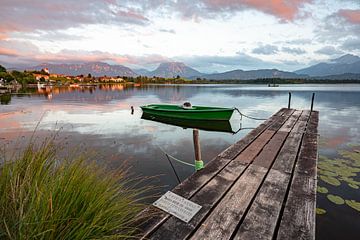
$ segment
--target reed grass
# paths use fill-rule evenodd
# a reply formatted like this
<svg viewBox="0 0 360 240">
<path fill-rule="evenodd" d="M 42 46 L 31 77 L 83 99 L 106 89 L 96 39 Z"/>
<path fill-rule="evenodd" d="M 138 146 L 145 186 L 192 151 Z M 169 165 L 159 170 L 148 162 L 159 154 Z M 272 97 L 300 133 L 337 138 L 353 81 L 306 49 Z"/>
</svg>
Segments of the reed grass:
<svg viewBox="0 0 360 240">
<path fill-rule="evenodd" d="M 77 157 L 71 160 L 67 159 L 57 159 L 57 148 L 52 140 L 48 140 L 39 145 L 29 144 L 23 152 L 14 159 L 7 161 L 1 166 L 0 173 L 0 239 L 116 239 L 134 238 L 135 231 L 134 222 L 138 220 L 139 213 L 144 207 L 141 203 L 141 197 L 146 189 L 135 189 L 132 181 L 127 178 L 126 171 L 122 170 L 110 171 L 100 167 L 95 163 L 90 163 L 82 157 Z"/>
</svg>

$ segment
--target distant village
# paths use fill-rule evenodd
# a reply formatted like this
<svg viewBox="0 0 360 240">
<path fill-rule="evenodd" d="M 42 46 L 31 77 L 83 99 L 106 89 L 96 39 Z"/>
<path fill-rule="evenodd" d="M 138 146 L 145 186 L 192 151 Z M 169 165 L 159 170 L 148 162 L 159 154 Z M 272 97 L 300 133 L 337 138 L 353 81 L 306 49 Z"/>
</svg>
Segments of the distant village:
<svg viewBox="0 0 360 240">
<path fill-rule="evenodd" d="M 95 86 L 101 84 L 126 83 L 133 83 L 137 84 L 146 83 L 184 83 L 197 82 L 181 78 L 179 75 L 173 78 L 169 78 L 140 76 L 133 77 L 125 76 L 104 76 L 96 77 L 89 73 L 86 75 L 71 76 L 63 74 L 51 73 L 48 68 L 44 68 L 39 71 L 27 70 L 22 72 L 17 70 L 7 71 L 4 67 L 0 65 L 0 93 L 15 92 L 22 88 L 42 88 L 54 86 L 85 87 Z"/>
</svg>

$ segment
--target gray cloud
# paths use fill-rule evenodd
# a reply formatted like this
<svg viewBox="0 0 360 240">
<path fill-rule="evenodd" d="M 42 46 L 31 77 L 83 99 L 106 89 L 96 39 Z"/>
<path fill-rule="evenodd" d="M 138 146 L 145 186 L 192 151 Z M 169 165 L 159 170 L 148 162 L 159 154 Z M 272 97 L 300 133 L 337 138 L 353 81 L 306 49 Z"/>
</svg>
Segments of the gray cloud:
<svg viewBox="0 0 360 240">
<path fill-rule="evenodd" d="M 159 29 L 160 32 L 171 33 L 172 34 L 176 34 L 176 31 L 173 29 Z"/>
<path fill-rule="evenodd" d="M 306 52 L 306 51 L 300 48 L 292 48 L 288 47 L 284 47 L 281 49 L 284 53 L 285 52 L 293 54 L 298 54 L 296 55 L 305 54 Z"/>
<path fill-rule="evenodd" d="M 342 54 L 343 52 L 339 50 L 332 46 L 327 46 L 323 47 L 315 51 L 315 53 L 326 55 L 333 55 Z"/>
<path fill-rule="evenodd" d="M 237 69 L 248 70 L 267 68 L 276 68 L 290 70 L 294 70 L 303 67 L 303 65 L 296 61 L 286 61 L 278 63 L 277 62 L 265 61 L 259 58 L 253 57 L 249 55 L 242 53 L 237 53 L 237 55 L 231 56 L 215 56 L 211 55 L 207 56 L 202 56 L 180 57 L 176 58 L 177 61 L 182 61 L 200 71 L 206 73 L 211 73 L 215 72 L 228 71 Z"/>
<path fill-rule="evenodd" d="M 50 0 L 46 1 L 38 0 L 27 1 L 13 0 L 2 0 L 0 6 L 1 18 L 0 33 L 5 34 L 13 32 L 31 32 L 35 30 L 47 30 L 54 31 L 67 28 L 80 26 L 84 24 L 119 24 L 117 25 L 132 24 L 143 25 L 149 22 L 147 18 L 135 9 L 127 6 L 120 5 L 114 0 L 90 0 L 64 1 Z"/>
<path fill-rule="evenodd" d="M 350 39 L 346 39 L 342 45 L 342 49 L 347 50 L 355 50 L 360 51 L 360 38 L 348 38 Z"/>
<path fill-rule="evenodd" d="M 270 55 L 275 54 L 279 51 L 278 47 L 274 45 L 266 44 L 267 45 L 263 45 L 256 48 L 252 50 L 252 53 L 266 55 Z"/>
</svg>

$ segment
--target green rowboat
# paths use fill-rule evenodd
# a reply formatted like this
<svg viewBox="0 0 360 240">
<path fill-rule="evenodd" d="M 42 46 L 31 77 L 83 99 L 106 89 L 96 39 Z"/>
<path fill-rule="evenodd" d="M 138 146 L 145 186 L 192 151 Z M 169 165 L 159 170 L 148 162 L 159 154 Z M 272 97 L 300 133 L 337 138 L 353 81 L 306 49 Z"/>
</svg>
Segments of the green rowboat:
<svg viewBox="0 0 360 240">
<path fill-rule="evenodd" d="M 141 119 L 143 119 L 162 123 L 174 126 L 176 126 L 184 128 L 191 128 L 208 131 L 225 132 L 235 134 L 233 133 L 237 133 L 232 130 L 232 127 L 229 121 L 219 121 L 199 120 L 189 119 L 173 118 L 165 117 L 157 115 L 154 115 L 143 112 Z"/>
<path fill-rule="evenodd" d="M 176 105 L 158 104 L 152 104 L 145 106 L 140 106 L 144 113 L 161 116 L 163 117 L 195 120 L 228 121 L 231 117 L 235 109 L 233 108 L 210 107 L 198 106 L 193 106 L 190 108 L 185 108 L 181 106 Z"/>
</svg>

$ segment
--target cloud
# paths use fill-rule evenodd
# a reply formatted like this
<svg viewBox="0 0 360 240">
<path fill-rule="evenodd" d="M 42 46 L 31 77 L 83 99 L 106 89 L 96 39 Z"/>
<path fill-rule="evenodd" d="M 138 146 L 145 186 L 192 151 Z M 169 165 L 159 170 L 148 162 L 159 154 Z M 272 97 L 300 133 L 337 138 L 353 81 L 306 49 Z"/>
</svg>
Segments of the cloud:
<svg viewBox="0 0 360 240">
<path fill-rule="evenodd" d="M 93 62 L 105 62 L 115 64 L 123 64 L 133 66 L 144 66 L 158 64 L 165 61 L 169 61 L 172 59 L 156 54 L 151 54 L 140 56 L 128 55 L 124 55 L 100 51 L 69 50 L 62 50 L 56 53 L 50 52 L 44 52 L 34 45 L 28 42 L 13 40 L 8 40 L 6 41 L 0 41 L 0 61 L 17 66 L 22 65 L 33 66 L 44 62 L 51 63 L 70 63 Z"/>
<path fill-rule="evenodd" d="M 340 9 L 337 14 L 342 17 L 346 19 L 349 22 L 353 24 L 360 24 L 360 10 L 354 10 L 344 9 Z"/>
<path fill-rule="evenodd" d="M 252 53 L 266 55 L 270 55 L 275 54 L 279 51 L 278 47 L 274 45 L 266 44 L 267 45 L 263 45 L 256 48 L 252 50 Z"/>
<path fill-rule="evenodd" d="M 326 55 L 332 55 L 343 54 L 343 52 L 338 49 L 337 49 L 333 46 L 325 46 L 315 51 L 315 53 Z"/>
<path fill-rule="evenodd" d="M 0 56 L 5 56 L 12 57 L 19 56 L 19 53 L 16 51 L 12 49 L 10 49 L 4 48 L 0 46 Z"/>
<path fill-rule="evenodd" d="M 342 46 L 343 49 L 346 50 L 355 50 L 359 51 L 360 49 L 360 38 L 350 38 L 346 40 L 345 41 Z"/>
<path fill-rule="evenodd" d="M 161 32 L 167 33 L 176 34 L 176 31 L 173 29 L 159 29 L 160 33 Z"/>
<path fill-rule="evenodd" d="M 285 52 L 293 54 L 299 54 L 297 55 L 301 54 L 305 54 L 306 52 L 306 51 L 300 48 L 292 48 L 288 47 L 284 47 L 281 49 L 284 53 Z"/>
<path fill-rule="evenodd" d="M 46 1 L 38 0 L 27 1 L 13 0 L 2 0 L 0 6 L 1 17 L 0 34 L 3 36 L 13 32 L 32 32 L 35 30 L 48 30 L 52 31 L 76 27 L 86 24 L 118 24 L 116 25 L 132 24 L 143 25 L 149 22 L 147 18 L 133 8 L 119 5 L 116 1 L 106 0 L 90 0 L 64 1 L 50 0 Z"/>
<path fill-rule="evenodd" d="M 305 3 L 312 2 L 308 0 L 280 0 L 274 1 L 252 0 L 245 0 L 241 1 L 231 0 L 208 0 L 205 2 L 209 2 L 213 6 L 220 8 L 230 9 L 231 8 L 238 8 L 242 6 L 246 6 L 260 11 L 266 13 L 273 15 L 283 20 L 288 21 L 293 21 L 297 16 L 301 7 Z"/>
<path fill-rule="evenodd" d="M 177 57 L 176 60 L 181 61 L 192 67 L 193 67 L 201 72 L 208 73 L 235 70 L 235 69 L 250 70 L 268 68 L 277 68 L 284 69 L 282 68 L 292 69 L 296 69 L 302 66 L 301 64 L 295 61 L 281 62 L 264 61 L 264 60 L 239 52 L 235 55 L 229 56 L 216 56 L 212 55 L 204 56 L 195 56 Z"/>
</svg>

